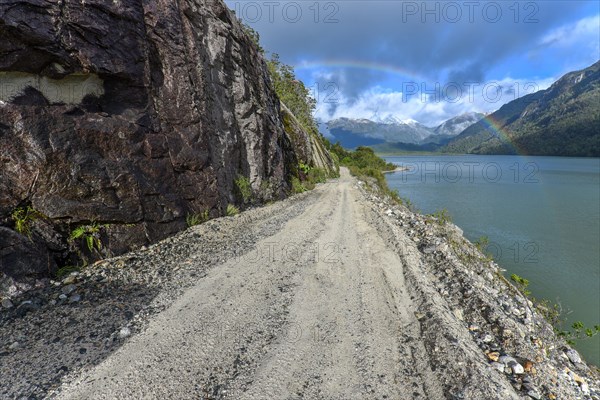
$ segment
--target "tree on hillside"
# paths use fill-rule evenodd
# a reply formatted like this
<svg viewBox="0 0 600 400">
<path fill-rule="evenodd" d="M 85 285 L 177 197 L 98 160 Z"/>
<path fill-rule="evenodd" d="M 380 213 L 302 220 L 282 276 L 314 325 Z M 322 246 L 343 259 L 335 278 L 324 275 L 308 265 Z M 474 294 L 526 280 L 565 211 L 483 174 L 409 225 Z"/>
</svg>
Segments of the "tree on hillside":
<svg viewBox="0 0 600 400">
<path fill-rule="evenodd" d="M 305 130 L 310 133 L 317 135 L 319 134 L 317 123 L 313 116 L 316 106 L 316 101 L 312 96 L 309 89 L 304 84 L 304 83 L 296 78 L 293 67 L 292 67 L 281 62 L 278 54 L 273 53 L 267 62 L 270 74 L 277 94 L 280 99 L 290 110 Z"/>
</svg>

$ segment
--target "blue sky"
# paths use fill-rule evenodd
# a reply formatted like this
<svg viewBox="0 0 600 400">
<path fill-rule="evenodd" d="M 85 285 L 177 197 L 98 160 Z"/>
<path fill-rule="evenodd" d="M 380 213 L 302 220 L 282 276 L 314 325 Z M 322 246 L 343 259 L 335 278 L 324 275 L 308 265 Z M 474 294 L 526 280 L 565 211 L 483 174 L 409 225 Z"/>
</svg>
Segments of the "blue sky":
<svg viewBox="0 0 600 400">
<path fill-rule="evenodd" d="M 308 86 L 312 88 L 319 103 L 316 116 L 324 121 L 339 117 L 362 118 L 393 116 L 400 119 L 413 118 L 431 127 L 450 117 L 469 111 L 490 112 L 516 97 L 548 86 L 566 72 L 587 67 L 600 59 L 600 6 L 598 1 L 416 1 L 232 1 L 227 3 L 238 16 L 260 33 L 262 45 L 266 50 L 280 54 L 282 60 L 296 68 L 297 75 Z"/>
</svg>

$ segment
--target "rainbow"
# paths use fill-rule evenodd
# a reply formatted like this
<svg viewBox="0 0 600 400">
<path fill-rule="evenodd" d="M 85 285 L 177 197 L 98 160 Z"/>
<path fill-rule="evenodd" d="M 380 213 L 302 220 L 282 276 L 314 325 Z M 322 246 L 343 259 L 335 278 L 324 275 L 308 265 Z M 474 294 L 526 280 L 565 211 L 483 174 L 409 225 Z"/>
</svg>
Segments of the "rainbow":
<svg viewBox="0 0 600 400">
<path fill-rule="evenodd" d="M 488 131 L 492 131 L 494 135 L 500 138 L 503 143 L 508 145 L 514 150 L 516 154 L 523 155 L 528 154 L 522 149 L 513 141 L 511 139 L 507 132 L 492 116 L 491 114 L 484 117 L 480 122 L 485 126 Z"/>
<path fill-rule="evenodd" d="M 417 72 L 413 71 L 393 65 L 366 61 L 344 60 L 329 60 L 325 61 L 312 62 L 308 61 L 303 61 L 295 65 L 294 69 L 299 70 L 321 68 L 325 67 L 330 68 L 344 68 L 365 69 L 379 71 L 423 81 L 427 78 Z"/>
</svg>

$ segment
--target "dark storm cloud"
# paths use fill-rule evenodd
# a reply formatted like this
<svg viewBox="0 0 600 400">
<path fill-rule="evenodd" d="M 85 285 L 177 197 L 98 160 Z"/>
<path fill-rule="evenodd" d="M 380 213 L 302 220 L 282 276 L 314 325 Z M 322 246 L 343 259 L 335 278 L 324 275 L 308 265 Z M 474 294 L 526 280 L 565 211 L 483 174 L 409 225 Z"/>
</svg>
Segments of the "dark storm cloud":
<svg viewBox="0 0 600 400">
<path fill-rule="evenodd" d="M 230 7 L 237 10 L 239 16 L 260 32 L 263 45 L 268 50 L 279 53 L 285 62 L 295 64 L 305 61 L 345 60 L 395 66 L 429 81 L 441 80 L 458 81 L 482 81 L 490 68 L 514 54 L 522 53 L 533 47 L 544 33 L 572 18 L 583 3 L 554 1 L 538 2 L 464 2 L 350 1 L 292 2 L 246 1 L 242 2 L 228 1 Z M 343 93 L 353 96 L 380 81 L 385 74 L 379 71 L 368 71 L 345 68 L 334 70 L 330 71 L 337 74 Z"/>
</svg>

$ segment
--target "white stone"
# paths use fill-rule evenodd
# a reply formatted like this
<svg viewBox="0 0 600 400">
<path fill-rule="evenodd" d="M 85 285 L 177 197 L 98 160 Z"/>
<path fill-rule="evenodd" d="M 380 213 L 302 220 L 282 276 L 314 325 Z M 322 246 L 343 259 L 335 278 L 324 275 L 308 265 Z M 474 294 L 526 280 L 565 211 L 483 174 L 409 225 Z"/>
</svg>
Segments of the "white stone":
<svg viewBox="0 0 600 400">
<path fill-rule="evenodd" d="M 582 361 L 579 355 L 575 350 L 571 349 L 569 349 L 565 354 L 572 363 L 577 364 L 582 363 Z"/>
<path fill-rule="evenodd" d="M 455 309 L 453 312 L 455 316 L 458 320 L 463 321 L 464 319 L 464 315 L 462 310 L 460 309 Z"/>
<path fill-rule="evenodd" d="M 125 338 L 131 335 L 131 332 L 129 328 L 127 327 L 123 327 L 119 332 L 119 337 L 124 338 Z"/>
<path fill-rule="evenodd" d="M 580 388 L 583 393 L 585 394 L 589 394 L 589 387 L 587 383 L 585 382 L 584 382 L 580 384 Z"/>
<path fill-rule="evenodd" d="M 517 363 L 511 363 L 509 366 L 511 367 L 514 374 L 523 374 L 524 372 L 524 368 L 521 364 Z"/>
</svg>

